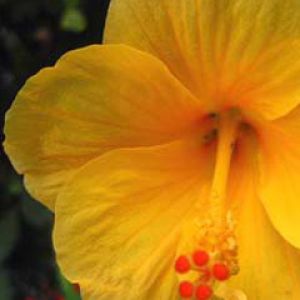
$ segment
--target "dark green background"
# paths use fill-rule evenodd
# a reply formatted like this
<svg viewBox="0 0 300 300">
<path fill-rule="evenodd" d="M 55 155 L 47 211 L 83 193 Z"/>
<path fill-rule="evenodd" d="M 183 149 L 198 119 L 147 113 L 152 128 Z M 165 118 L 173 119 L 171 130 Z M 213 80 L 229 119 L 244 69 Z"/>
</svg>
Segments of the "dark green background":
<svg viewBox="0 0 300 300">
<path fill-rule="evenodd" d="M 109 0 L 0 0 L 0 112 L 1 128 L 3 127 L 5 111 L 9 108 L 17 92 L 24 83 L 26 79 L 45 66 L 51 65 L 66 51 L 83 46 L 101 42 L 105 18 Z M 53 223 L 53 215 L 46 209 L 30 198 L 22 186 L 22 178 L 16 174 L 0 146 L 1 157 L 0 164 L 0 300 L 44 300 L 79 299 L 78 293 L 74 292 L 73 287 L 62 278 L 57 268 L 51 241 L 51 231 Z M 1 145 L 4 137 L 1 132 Z"/>
</svg>

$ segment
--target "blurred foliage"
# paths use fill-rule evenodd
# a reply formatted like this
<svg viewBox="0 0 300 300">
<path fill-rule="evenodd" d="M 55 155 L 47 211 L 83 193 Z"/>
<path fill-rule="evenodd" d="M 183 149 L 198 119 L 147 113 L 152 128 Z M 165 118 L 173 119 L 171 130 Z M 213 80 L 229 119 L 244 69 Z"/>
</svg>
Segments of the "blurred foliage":
<svg viewBox="0 0 300 300">
<path fill-rule="evenodd" d="M 81 32 L 85 30 L 87 23 L 86 25 L 86 20 L 84 16 L 79 9 L 71 7 L 72 8 L 67 8 L 64 13 L 62 20 L 61 25 L 64 30 L 67 30 L 75 32 Z"/>
<path fill-rule="evenodd" d="M 78 0 L 65 0 L 65 10 L 62 17 L 61 24 L 62 29 L 71 31 L 76 32 L 82 32 L 86 29 L 87 23 L 85 15 L 82 12 L 80 8 L 80 1 Z"/>
<path fill-rule="evenodd" d="M 69 50 L 90 44 L 101 42 L 105 18 L 109 0 L 0 0 L 0 123 L 3 128 L 5 112 L 11 104 L 17 92 L 27 79 L 43 67 L 51 65 L 64 53 Z M 23 187 L 22 178 L 16 174 L 9 162 L 1 146 L 0 149 L 0 300 L 60 300 L 64 299 L 75 300 L 80 299 L 76 286 L 71 285 L 60 273 L 56 264 L 51 238 L 53 222 L 53 214 L 27 194 Z M 2 129 L 0 133 L 1 145 L 4 138 Z"/>
</svg>

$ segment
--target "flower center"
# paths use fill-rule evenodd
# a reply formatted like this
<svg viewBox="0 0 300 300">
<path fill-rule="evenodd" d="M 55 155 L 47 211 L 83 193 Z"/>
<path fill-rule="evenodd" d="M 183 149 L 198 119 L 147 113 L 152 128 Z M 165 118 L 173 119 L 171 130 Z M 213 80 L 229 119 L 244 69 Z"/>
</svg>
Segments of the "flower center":
<svg viewBox="0 0 300 300">
<path fill-rule="evenodd" d="M 215 289 L 220 282 L 227 281 L 232 276 L 238 273 L 239 269 L 237 255 L 238 255 L 236 238 L 235 233 L 235 224 L 231 211 L 226 211 L 225 204 L 227 186 L 232 155 L 241 119 L 238 111 L 232 108 L 219 116 L 218 123 L 218 138 L 215 165 L 214 173 L 209 200 L 209 205 L 210 209 L 207 217 L 200 225 L 200 229 L 201 235 L 198 240 L 198 244 L 193 253 L 179 256 L 175 263 L 175 269 L 178 274 L 183 274 L 196 271 L 197 275 L 195 281 L 182 281 L 179 285 L 179 292 L 182 298 L 203 300 L 210 299 L 214 295 Z"/>
</svg>

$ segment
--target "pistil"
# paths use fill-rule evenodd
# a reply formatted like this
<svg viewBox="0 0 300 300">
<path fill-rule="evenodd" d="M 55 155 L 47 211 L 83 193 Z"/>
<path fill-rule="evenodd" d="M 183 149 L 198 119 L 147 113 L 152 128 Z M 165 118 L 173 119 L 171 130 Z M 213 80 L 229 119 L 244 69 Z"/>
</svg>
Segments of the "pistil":
<svg viewBox="0 0 300 300">
<path fill-rule="evenodd" d="M 199 275 L 195 282 L 182 282 L 179 287 L 179 292 L 182 298 L 205 300 L 211 299 L 214 294 L 216 285 L 227 280 L 238 272 L 237 250 L 237 246 L 235 234 L 235 223 L 231 212 L 225 210 L 225 205 L 230 167 L 240 122 L 240 115 L 237 110 L 231 109 L 220 115 L 218 119 L 218 137 L 214 174 L 211 187 L 211 192 L 208 201 L 210 209 L 207 217 L 199 227 L 201 234 L 199 237 L 197 247 L 194 252 L 179 257 L 176 262 L 175 267 L 177 273 L 182 274 L 192 271 L 196 271 Z"/>
<path fill-rule="evenodd" d="M 220 222 L 222 226 L 222 222 L 226 220 L 224 220 L 224 205 L 226 198 L 226 192 L 230 167 L 231 160 L 235 142 L 236 141 L 237 131 L 240 119 L 239 111 L 232 109 L 220 115 L 219 120 L 218 140 L 216 158 L 213 181 L 212 182 L 210 198 L 210 211 L 211 219 L 215 222 Z"/>
</svg>

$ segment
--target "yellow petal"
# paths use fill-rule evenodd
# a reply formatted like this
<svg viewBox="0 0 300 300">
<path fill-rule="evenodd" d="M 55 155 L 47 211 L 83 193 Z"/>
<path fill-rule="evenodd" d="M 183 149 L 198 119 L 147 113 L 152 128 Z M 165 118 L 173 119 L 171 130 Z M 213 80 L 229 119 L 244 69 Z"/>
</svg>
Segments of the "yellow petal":
<svg viewBox="0 0 300 300">
<path fill-rule="evenodd" d="M 300 106 L 285 117 L 272 122 L 271 124 L 264 124 L 259 128 L 261 152 L 260 157 L 261 180 L 260 185 L 260 195 L 267 211 L 274 225 L 284 238 L 298 248 L 300 247 L 300 154 Z"/>
<path fill-rule="evenodd" d="M 255 157 L 247 144 L 248 149 L 241 149 L 234 162 L 233 169 L 230 180 L 230 199 L 234 199 L 232 205 L 236 207 L 235 213 L 237 224 L 237 235 L 238 239 L 240 272 L 229 280 L 227 288 L 227 296 L 226 300 L 241 300 L 246 299 L 265 300 L 269 299 L 276 300 L 295 300 L 300 299 L 300 252 L 294 248 L 280 236 L 269 220 L 259 199 L 256 192 L 257 181 Z M 243 148 L 246 145 L 239 145 Z"/>
<path fill-rule="evenodd" d="M 77 169 L 88 161 L 111 149 L 144 145 L 151 145 L 172 140 L 191 131 L 191 128 L 201 115 L 199 104 L 179 82 L 173 77 L 162 63 L 150 55 L 124 46 L 92 46 L 68 53 L 59 60 L 55 67 L 45 69 L 30 79 L 19 93 L 15 102 L 7 115 L 5 129 L 5 149 L 17 170 L 25 175 L 26 186 L 33 196 L 53 209 L 56 196 L 60 188 L 73 173 Z"/>
<path fill-rule="evenodd" d="M 195 0 L 191 1 L 181 0 L 154 0 L 150 1 L 132 0 L 112 0 L 105 31 L 105 43 L 124 43 L 149 52 L 163 60 L 173 73 L 190 89 L 212 109 L 219 104 L 245 106 L 254 111 L 272 120 L 285 114 L 295 107 L 299 102 L 300 70 L 299 47 L 300 27 L 300 9 L 298 0 L 255 0 L 251 1 L 237 0 Z"/>
<path fill-rule="evenodd" d="M 65 275 L 74 282 L 79 282 L 86 294 L 86 299 L 126 299 L 130 300 L 169 299 L 177 299 L 178 295 L 176 274 L 174 268 L 174 261 L 176 257 L 182 229 L 190 214 L 195 211 L 196 204 L 201 200 L 200 194 L 205 180 L 211 175 L 210 171 L 213 164 L 206 149 L 188 143 L 178 142 L 161 146 L 128 150 L 114 150 L 91 162 L 79 171 L 59 195 L 56 206 L 56 223 L 54 231 L 55 245 L 58 261 Z"/>
</svg>

